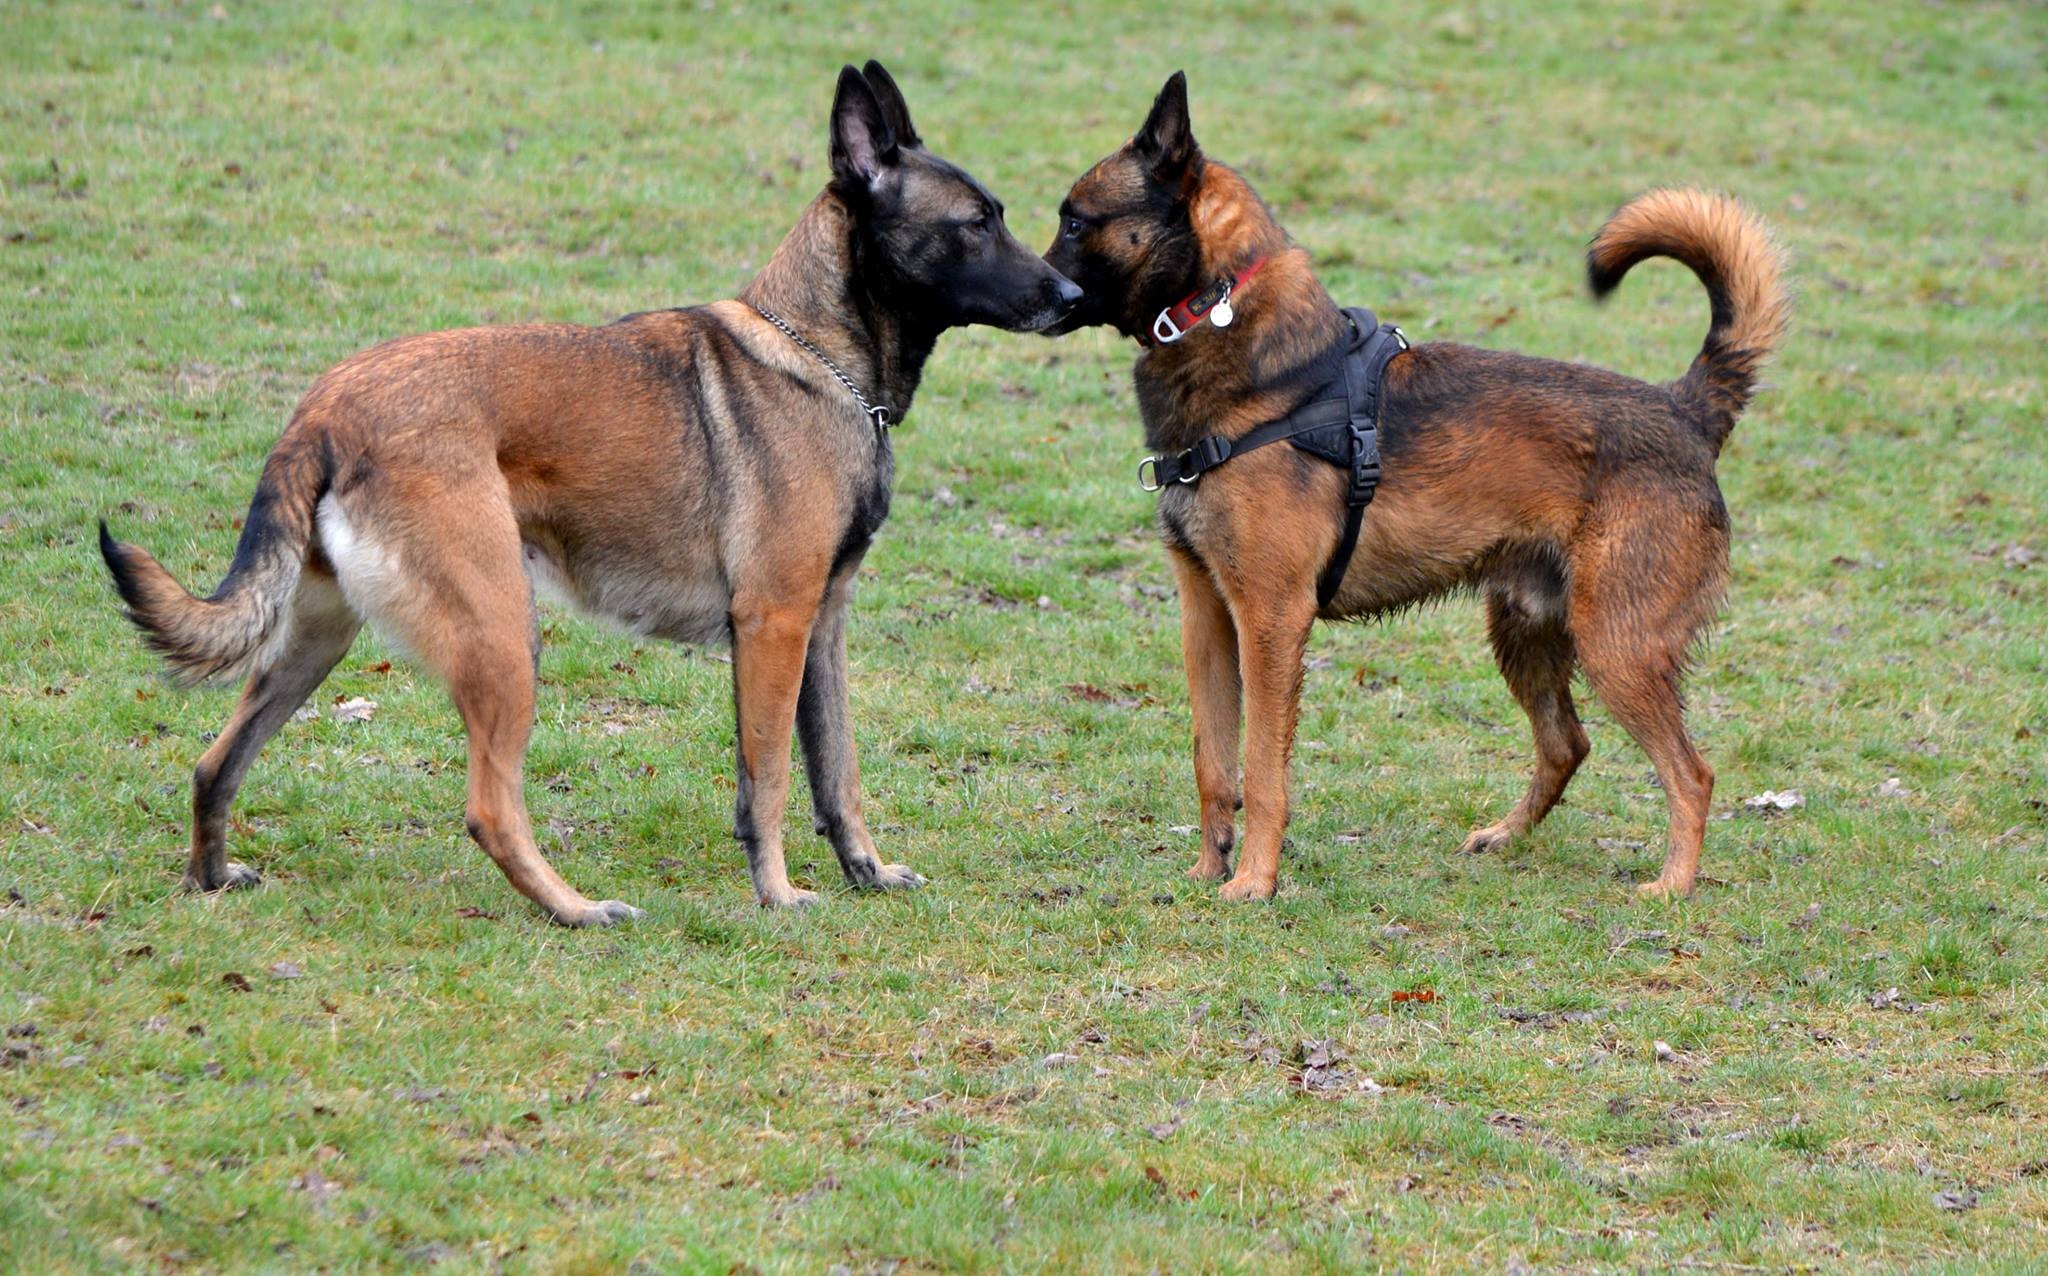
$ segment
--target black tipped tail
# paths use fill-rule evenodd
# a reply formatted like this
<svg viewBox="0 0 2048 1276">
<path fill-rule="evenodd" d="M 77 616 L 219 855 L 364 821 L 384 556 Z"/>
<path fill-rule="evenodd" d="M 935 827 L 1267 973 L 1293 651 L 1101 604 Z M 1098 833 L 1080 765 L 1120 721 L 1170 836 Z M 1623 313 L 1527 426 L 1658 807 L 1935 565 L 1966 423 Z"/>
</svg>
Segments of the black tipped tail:
<svg viewBox="0 0 2048 1276">
<path fill-rule="evenodd" d="M 99 549 L 130 621 L 141 631 L 147 644 L 164 658 L 175 678 L 184 684 L 222 680 L 252 672 L 281 633 L 312 536 L 314 507 L 328 484 L 324 454 L 281 445 L 271 456 L 248 513 L 232 567 L 219 588 L 208 599 L 194 596 L 142 547 L 114 539 L 104 518 L 99 522 Z"/>
<path fill-rule="evenodd" d="M 1784 258 L 1767 225 L 1754 213 L 1736 200 L 1695 190 L 1651 190 L 1617 211 L 1597 234 L 1588 253 L 1588 280 L 1596 298 L 1611 293 L 1636 263 L 1655 256 L 1670 257 L 1691 268 L 1709 294 L 1711 324 L 1701 352 L 1675 388 L 1702 409 L 1717 446 L 1724 441 L 1753 394 L 1758 373 L 1780 344 L 1789 321 L 1790 301 L 1783 282 Z"/>
</svg>

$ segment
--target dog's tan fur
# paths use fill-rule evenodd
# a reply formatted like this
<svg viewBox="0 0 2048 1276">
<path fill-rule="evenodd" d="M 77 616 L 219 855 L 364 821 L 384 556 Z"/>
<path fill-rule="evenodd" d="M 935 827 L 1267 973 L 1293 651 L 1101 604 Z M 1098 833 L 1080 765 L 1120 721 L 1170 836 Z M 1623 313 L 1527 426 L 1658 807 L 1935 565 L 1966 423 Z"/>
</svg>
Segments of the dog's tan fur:
<svg viewBox="0 0 2048 1276">
<path fill-rule="evenodd" d="M 1622 208 L 1593 241 L 1592 286 L 1604 294 L 1640 259 L 1670 255 L 1695 270 L 1714 304 L 1708 340 L 1686 375 L 1664 388 L 1596 369 L 1446 344 L 1420 345 L 1393 360 L 1384 377 L 1381 431 L 1384 476 L 1327 619 L 1375 617 L 1461 587 L 1483 592 L 1499 667 L 1532 722 L 1538 761 L 1526 794 L 1503 819 L 1470 834 L 1465 850 L 1499 848 L 1550 810 L 1589 748 L 1569 693 L 1575 666 L 1653 760 L 1671 809 L 1667 857 L 1645 894 L 1686 893 L 1695 881 L 1713 774 L 1686 736 L 1678 682 L 1691 644 L 1716 611 L 1726 582 L 1728 526 L 1713 463 L 1788 320 L 1780 256 L 1762 222 L 1735 201 L 1691 191 L 1656 191 Z M 1173 77 L 1138 135 L 1074 183 L 1049 260 L 1088 294 L 1066 326 L 1103 322 L 1138 337 L 1165 305 L 1261 258 L 1265 264 L 1233 297 L 1236 321 L 1140 353 L 1134 374 L 1149 447 L 1176 452 L 1211 434 L 1237 435 L 1288 413 L 1315 389 L 1344 319 L 1296 247 L 1240 174 L 1203 156 L 1188 126 L 1184 80 Z M 1276 889 L 1305 642 L 1318 610 L 1316 581 L 1341 538 L 1346 473 L 1286 446 L 1251 451 L 1160 497 L 1160 519 L 1182 598 L 1184 654 L 1193 710 L 1202 843 L 1191 877 L 1229 875 L 1240 800 L 1246 836 L 1224 896 L 1265 899 Z M 1240 721 L 1249 722 L 1239 781 Z"/>
<path fill-rule="evenodd" d="M 1075 290 L 1001 229 L 999 206 L 968 176 L 923 150 L 894 83 L 874 64 L 842 73 L 833 116 L 834 177 L 737 301 L 630 316 L 607 326 L 546 325 L 469 329 L 402 338 L 355 355 L 319 378 L 268 460 L 229 579 L 211 599 L 193 598 L 148 553 L 102 534 L 105 557 L 134 620 L 183 679 L 248 678 L 239 707 L 196 767 L 188 886 L 208 890 L 252 883 L 257 875 L 224 857 L 226 809 L 256 752 L 347 650 L 364 618 L 374 621 L 447 683 L 469 738 L 468 830 L 519 890 L 564 925 L 604 924 L 633 914 L 622 902 L 590 900 L 563 881 L 538 850 L 521 791 L 540 651 L 533 586 L 553 587 L 582 608 L 658 638 L 732 642 L 739 770 L 735 823 L 761 904 L 784 907 L 816 898 L 789 882 L 781 839 L 793 727 L 799 727 L 816 818 L 854 885 L 883 888 L 920 884 L 915 872 L 879 860 L 862 814 L 846 689 L 845 612 L 861 556 L 886 513 L 894 460 L 875 423 L 813 357 L 756 312 L 773 310 L 895 411 L 906 409 L 938 332 L 966 321 L 1029 329 L 1054 320 Z"/>
</svg>

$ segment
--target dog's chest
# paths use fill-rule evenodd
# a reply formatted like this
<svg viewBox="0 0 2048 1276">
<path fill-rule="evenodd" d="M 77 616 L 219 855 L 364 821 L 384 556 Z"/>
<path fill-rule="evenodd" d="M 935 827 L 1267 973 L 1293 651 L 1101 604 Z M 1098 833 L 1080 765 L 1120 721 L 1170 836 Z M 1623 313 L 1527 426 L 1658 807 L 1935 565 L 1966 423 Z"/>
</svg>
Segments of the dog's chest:
<svg viewBox="0 0 2048 1276">
<path fill-rule="evenodd" d="M 1196 528 L 1192 525 L 1195 517 L 1195 504 L 1192 491 L 1176 489 L 1161 492 L 1157 506 L 1157 520 L 1163 541 L 1169 549 L 1202 558 L 1196 542 Z"/>
<path fill-rule="evenodd" d="M 890 511 L 893 483 L 893 451 L 885 446 L 881 450 L 874 469 L 854 483 L 844 543 L 864 550 L 881 528 Z"/>
</svg>

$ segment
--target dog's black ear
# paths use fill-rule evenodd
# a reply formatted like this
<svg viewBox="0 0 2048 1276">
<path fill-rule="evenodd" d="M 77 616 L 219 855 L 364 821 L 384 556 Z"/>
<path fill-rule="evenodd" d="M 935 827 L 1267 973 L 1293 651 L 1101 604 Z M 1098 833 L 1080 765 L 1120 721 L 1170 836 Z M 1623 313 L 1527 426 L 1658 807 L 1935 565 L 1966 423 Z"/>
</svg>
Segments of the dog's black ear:
<svg viewBox="0 0 2048 1276">
<path fill-rule="evenodd" d="M 1133 139 L 1133 146 L 1139 154 L 1149 161 L 1155 173 L 1166 177 L 1177 176 L 1186 170 L 1198 153 L 1190 121 L 1185 73 L 1177 70 L 1166 82 L 1156 98 L 1146 122 Z"/>
<path fill-rule="evenodd" d="M 895 167 L 900 157 L 898 141 L 873 90 L 857 69 L 847 64 L 839 75 L 831 117 L 831 164 L 836 179 L 870 191 L 876 190 Z"/>
<path fill-rule="evenodd" d="M 862 72 L 881 106 L 899 145 L 911 148 L 922 147 L 922 141 L 912 122 L 907 104 L 899 87 L 885 67 L 876 60 L 868 60 Z"/>
</svg>

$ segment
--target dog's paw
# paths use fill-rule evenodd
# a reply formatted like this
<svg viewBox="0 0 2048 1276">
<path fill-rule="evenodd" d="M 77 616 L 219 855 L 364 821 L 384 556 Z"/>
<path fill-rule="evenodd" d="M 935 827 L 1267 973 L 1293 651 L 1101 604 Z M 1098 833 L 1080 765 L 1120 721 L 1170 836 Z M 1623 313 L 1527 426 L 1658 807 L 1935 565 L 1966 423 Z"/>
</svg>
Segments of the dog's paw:
<svg viewBox="0 0 2048 1276">
<path fill-rule="evenodd" d="M 624 921 L 636 920 L 644 916 L 644 911 L 618 900 L 606 900 L 589 903 L 586 907 L 570 912 L 555 914 L 553 918 L 558 924 L 571 928 L 608 927 Z"/>
<path fill-rule="evenodd" d="M 865 889 L 884 890 L 904 890 L 921 888 L 927 884 L 927 879 L 907 866 L 898 864 L 877 864 L 869 878 L 860 885 Z"/>
<path fill-rule="evenodd" d="M 792 909 L 801 910 L 808 909 L 820 902 L 820 896 L 814 891 L 785 886 L 776 891 L 756 893 L 761 908 L 779 910 Z"/>
<path fill-rule="evenodd" d="M 1634 891 L 1635 898 L 1640 901 L 1656 901 L 1683 898 L 1691 894 L 1693 883 L 1690 879 L 1682 881 L 1661 876 L 1654 880 L 1637 885 Z"/>
<path fill-rule="evenodd" d="M 258 871 L 240 862 L 227 861 L 223 873 L 218 881 L 208 882 L 195 877 L 189 872 L 183 877 L 181 885 L 184 890 L 195 893 L 213 893 L 255 888 L 261 884 L 262 878 Z"/>
<path fill-rule="evenodd" d="M 1473 830 L 1460 847 L 1460 854 L 1485 854 L 1506 849 L 1516 834 L 1504 823 L 1498 823 Z"/>
<path fill-rule="evenodd" d="M 1209 881 L 1222 880 L 1229 875 L 1228 863 L 1221 856 L 1204 854 L 1184 874 L 1190 879 L 1200 881 Z"/>
<path fill-rule="evenodd" d="M 1225 883 L 1218 893 L 1221 899 L 1228 901 L 1269 900 L 1276 892 L 1277 880 L 1238 876 Z"/>
</svg>

